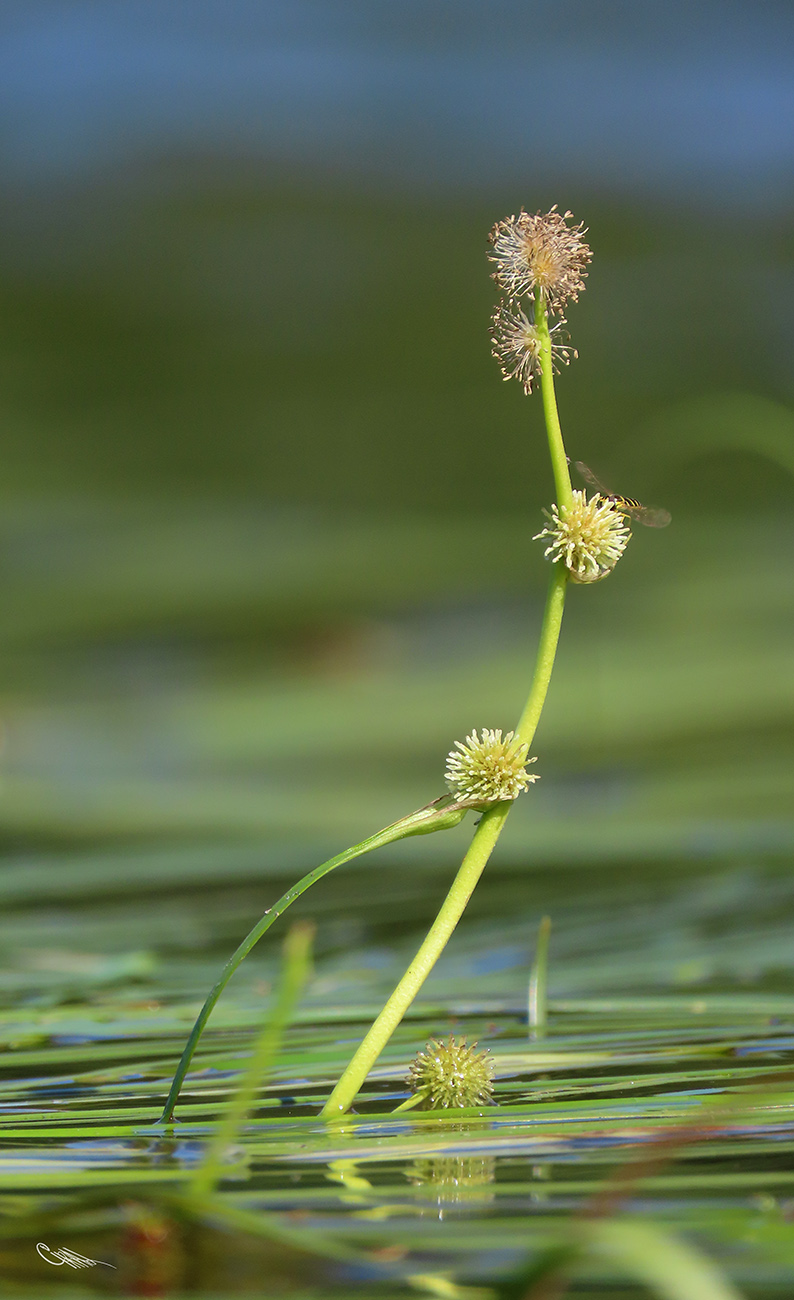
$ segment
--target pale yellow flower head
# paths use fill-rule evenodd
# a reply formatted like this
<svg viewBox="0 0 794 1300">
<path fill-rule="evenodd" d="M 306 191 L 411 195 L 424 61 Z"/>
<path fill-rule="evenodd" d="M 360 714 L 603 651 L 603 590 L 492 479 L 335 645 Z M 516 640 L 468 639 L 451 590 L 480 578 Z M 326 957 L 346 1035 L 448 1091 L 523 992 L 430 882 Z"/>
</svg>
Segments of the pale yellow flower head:
<svg viewBox="0 0 794 1300">
<path fill-rule="evenodd" d="M 558 507 L 555 503 L 546 514 L 550 524 L 532 539 L 550 539 L 544 554 L 555 562 L 563 561 L 572 580 L 581 583 L 590 583 L 602 579 L 612 570 L 623 553 L 631 534 L 624 517 L 609 498 L 596 494 L 588 499 L 584 491 L 574 490 L 571 506 Z"/>
<path fill-rule="evenodd" d="M 483 729 L 481 737 L 475 729 L 464 742 L 458 741 L 448 755 L 445 776 L 448 787 L 455 798 L 461 802 L 477 806 L 513 800 L 538 777 L 526 773 L 526 764 L 536 760 L 528 758 L 528 745 L 519 740 L 511 730 L 503 737 L 500 729 L 495 730 Z"/>
</svg>

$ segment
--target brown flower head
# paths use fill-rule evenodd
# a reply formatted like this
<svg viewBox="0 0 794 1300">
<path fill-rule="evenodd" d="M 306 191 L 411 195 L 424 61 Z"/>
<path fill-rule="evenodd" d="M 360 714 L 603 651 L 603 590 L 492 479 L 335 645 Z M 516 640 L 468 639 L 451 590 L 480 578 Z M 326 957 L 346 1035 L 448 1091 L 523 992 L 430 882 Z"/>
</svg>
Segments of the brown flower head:
<svg viewBox="0 0 794 1300">
<path fill-rule="evenodd" d="M 584 287 L 585 268 L 593 256 L 582 236 L 587 232 L 582 224 L 570 227 L 567 223 L 574 215 L 570 212 L 561 215 L 554 206 L 548 213 L 529 214 L 522 209 L 518 215 L 496 223 L 490 233 L 492 249 L 488 257 L 497 264 L 493 277 L 507 297 L 534 296 L 539 289 L 543 292 L 551 309 L 557 311 L 569 300 L 576 300 Z"/>
<path fill-rule="evenodd" d="M 492 317 L 492 354 L 499 363 L 504 380 L 515 378 L 520 381 L 527 395 L 531 392 L 533 379 L 540 374 L 540 338 L 535 324 L 522 309 L 514 304 L 501 303 Z M 579 354 L 567 342 L 567 335 L 561 333 L 558 340 L 554 337 L 566 321 L 561 320 L 550 329 L 552 362 L 555 372 L 559 371 L 560 364 L 569 364 L 571 358 L 576 358 Z"/>
</svg>

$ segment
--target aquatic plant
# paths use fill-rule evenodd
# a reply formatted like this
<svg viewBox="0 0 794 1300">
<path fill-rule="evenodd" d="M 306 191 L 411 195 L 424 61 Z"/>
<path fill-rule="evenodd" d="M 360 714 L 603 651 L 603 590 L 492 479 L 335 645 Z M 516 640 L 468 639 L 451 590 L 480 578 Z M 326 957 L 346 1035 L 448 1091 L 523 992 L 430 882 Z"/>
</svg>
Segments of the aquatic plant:
<svg viewBox="0 0 794 1300">
<path fill-rule="evenodd" d="M 570 225 L 571 212 L 562 215 L 554 208 L 545 214 L 524 212 L 496 223 L 491 232 L 491 259 L 497 266 L 492 276 L 505 296 L 494 317 L 493 352 L 506 378 L 517 378 L 528 395 L 538 377 L 556 494 L 549 526 L 535 536 L 551 540 L 544 553 L 553 565 L 535 665 L 527 702 L 509 741 L 524 756 L 528 754 L 539 722 L 554 665 L 568 582 L 586 583 L 608 576 L 621 556 L 631 533 L 625 523 L 628 509 L 638 504 L 599 492 L 589 499 L 572 487 L 555 395 L 554 376 L 558 361 L 574 358 L 575 351 L 552 340 L 563 320 L 552 321 L 570 299 L 575 301 L 584 287 L 585 268 L 592 256 L 581 225 Z M 506 783 L 485 809 L 456 878 L 422 946 L 354 1056 L 323 1110 L 325 1117 L 348 1110 L 368 1072 L 427 977 L 456 926 L 491 855 L 520 788 Z M 459 750 L 454 769 L 485 762 L 486 742 L 475 732 Z"/>
<path fill-rule="evenodd" d="M 592 254 L 584 239 L 587 230 L 554 207 L 546 213 L 519 213 L 495 224 L 490 235 L 493 277 L 503 296 L 492 320 L 492 350 L 506 379 L 517 378 L 527 395 L 539 384 L 556 496 L 545 525 L 534 537 L 549 542 L 544 552 L 552 567 L 535 664 L 526 704 L 514 729 L 503 735 L 501 728 L 474 730 L 449 752 L 445 776 L 450 793 L 322 864 L 291 888 L 257 924 L 227 963 L 197 1019 L 174 1078 L 162 1118 L 170 1120 L 183 1080 L 208 1018 L 225 985 L 253 946 L 293 901 L 323 875 L 355 857 L 406 836 L 428 833 L 457 825 L 470 808 L 481 812 L 469 849 L 436 918 L 418 952 L 358 1048 L 321 1112 L 326 1119 L 347 1112 L 370 1070 L 445 948 L 495 847 L 514 801 L 538 778 L 527 772 L 530 751 L 551 679 L 569 581 L 586 585 L 609 575 L 622 555 L 631 534 L 626 519 L 641 512 L 640 503 L 599 490 L 591 496 L 573 489 L 556 402 L 554 373 L 578 355 L 561 334 L 563 307 L 579 298 Z"/>
</svg>

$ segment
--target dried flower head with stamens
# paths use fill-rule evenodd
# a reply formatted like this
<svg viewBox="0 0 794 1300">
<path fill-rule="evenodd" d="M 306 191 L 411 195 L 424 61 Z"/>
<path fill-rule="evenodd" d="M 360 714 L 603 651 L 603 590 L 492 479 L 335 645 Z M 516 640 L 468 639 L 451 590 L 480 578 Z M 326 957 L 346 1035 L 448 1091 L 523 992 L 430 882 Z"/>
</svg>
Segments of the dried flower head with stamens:
<svg viewBox="0 0 794 1300">
<path fill-rule="evenodd" d="M 417 1054 L 410 1066 L 408 1082 L 413 1094 L 422 1093 L 424 1107 L 430 1109 L 466 1108 L 490 1103 L 493 1095 L 493 1062 L 487 1050 L 476 1050 L 477 1045 L 468 1046 L 465 1038 L 457 1040 L 452 1036 L 445 1042 L 430 1040 L 424 1049 Z"/>
<path fill-rule="evenodd" d="M 550 524 L 532 539 L 551 539 L 544 553 L 555 562 L 564 561 L 572 581 L 582 583 L 595 582 L 606 576 L 615 566 L 625 549 L 631 534 L 624 517 L 609 499 L 597 494 L 588 499 L 584 491 L 574 490 L 571 506 L 552 505 L 551 513 L 544 511 Z"/>
<path fill-rule="evenodd" d="M 492 277 L 508 297 L 534 296 L 539 289 L 543 292 L 551 309 L 557 311 L 569 300 L 576 300 L 584 287 L 585 268 L 592 258 L 592 253 L 582 236 L 587 232 L 582 224 L 570 226 L 566 223 L 574 216 L 570 211 L 560 215 L 555 205 L 549 212 L 530 214 L 522 209 L 518 215 L 496 223 L 489 236 L 493 251 L 488 256 L 498 266 Z"/>
<path fill-rule="evenodd" d="M 501 303 L 492 317 L 492 354 L 499 363 L 504 380 L 515 378 L 520 381 L 527 396 L 531 392 L 533 379 L 541 374 L 540 337 L 536 326 L 523 310 L 513 304 Z M 562 334 L 558 342 L 554 336 L 565 322 L 562 318 L 550 329 L 552 363 L 555 373 L 559 371 L 560 364 L 569 364 L 571 358 L 577 358 L 578 352 L 567 344 L 567 335 Z"/>
<path fill-rule="evenodd" d="M 501 730 L 483 729 L 481 738 L 475 729 L 464 742 L 458 741 L 448 755 L 445 777 L 448 787 L 457 800 L 476 807 L 516 799 L 522 791 L 539 778 L 526 772 L 526 765 L 537 760 L 528 757 L 528 746 L 510 731 L 503 738 Z"/>
</svg>

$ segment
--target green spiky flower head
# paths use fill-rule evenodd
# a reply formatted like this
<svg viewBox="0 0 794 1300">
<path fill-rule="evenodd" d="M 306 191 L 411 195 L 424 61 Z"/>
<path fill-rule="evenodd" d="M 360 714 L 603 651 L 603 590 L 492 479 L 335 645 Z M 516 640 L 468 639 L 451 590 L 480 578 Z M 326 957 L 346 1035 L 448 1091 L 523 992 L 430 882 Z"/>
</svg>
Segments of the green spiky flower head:
<svg viewBox="0 0 794 1300">
<path fill-rule="evenodd" d="M 458 1040 L 452 1036 L 444 1042 L 430 1040 L 424 1049 L 418 1053 L 411 1064 L 408 1079 L 413 1094 L 423 1094 L 423 1106 L 428 1109 L 468 1108 L 490 1103 L 493 1096 L 493 1062 L 487 1049 L 477 1050 L 476 1043 L 468 1046 L 465 1038 Z"/>
</svg>

